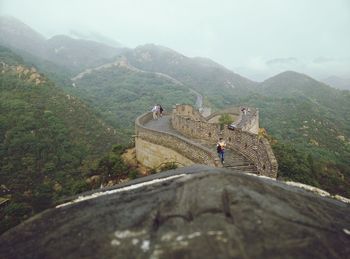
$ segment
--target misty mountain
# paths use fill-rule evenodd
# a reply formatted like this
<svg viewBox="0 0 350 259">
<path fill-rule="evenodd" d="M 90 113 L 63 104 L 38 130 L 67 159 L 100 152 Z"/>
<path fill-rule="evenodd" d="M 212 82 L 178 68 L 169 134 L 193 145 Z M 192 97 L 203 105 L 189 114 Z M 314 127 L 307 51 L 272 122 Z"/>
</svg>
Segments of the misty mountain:
<svg viewBox="0 0 350 259">
<path fill-rule="evenodd" d="M 44 36 L 37 32 L 27 25 L 17 19 L 13 17 L 7 16 L 0 16 L 0 44 L 14 49 L 24 51 L 32 54 L 38 56 L 44 56 L 46 50 L 45 46 L 46 40 Z"/>
<path fill-rule="evenodd" d="M 63 35 L 57 35 L 47 40 L 46 45 L 46 54 L 45 58 L 57 64 L 68 68 L 75 71 L 79 71 L 83 69 L 100 65 L 107 62 L 112 58 L 116 56 L 120 53 L 120 49 L 115 48 L 104 44 L 88 40 L 77 39 L 73 39 L 67 36 Z"/>
<path fill-rule="evenodd" d="M 306 75 L 291 71 L 286 71 L 268 79 L 261 83 L 258 92 L 266 96 L 273 97 L 306 99 L 315 104 L 324 106 L 332 110 L 332 113 L 337 114 L 337 117 L 344 116 L 344 118 L 350 118 L 350 106 L 348 102 L 349 92 L 346 92 L 335 89 Z"/>
<path fill-rule="evenodd" d="M 105 44 L 83 39 L 75 39 L 62 35 L 55 36 L 48 40 L 30 27 L 18 20 L 12 17 L 0 17 L 0 33 L 1 35 L 0 44 L 15 50 L 25 57 L 27 61 L 36 64 L 49 61 L 57 65 L 62 66 L 76 73 L 89 67 L 97 66 L 109 61 L 111 58 L 115 57 L 120 53 L 121 49 L 109 46 Z"/>
<path fill-rule="evenodd" d="M 308 102 L 310 106 L 305 112 L 311 114 L 314 109 L 325 119 L 329 119 L 336 128 L 339 135 L 345 135 L 350 139 L 350 122 L 346 119 L 350 117 L 350 92 L 338 90 L 331 87 L 306 75 L 290 71 L 286 71 L 266 80 L 261 84 L 258 92 L 264 96 L 283 99 L 294 99 L 300 101 Z"/>
<path fill-rule="evenodd" d="M 205 103 L 212 104 L 217 108 L 237 103 L 238 97 L 237 92 L 241 96 L 246 96 L 258 84 L 231 71 L 209 59 L 203 58 L 190 58 L 165 47 L 149 44 L 132 49 L 121 49 L 115 48 L 93 41 L 79 39 L 75 39 L 62 35 L 55 36 L 46 41 L 41 35 L 40 51 L 32 51 L 32 48 L 25 48 L 16 42 L 22 42 L 21 34 L 16 32 L 23 30 L 22 27 L 29 27 L 13 18 L 6 23 L 10 23 L 13 28 L 10 32 L 1 27 L 0 30 L 6 31 L 2 40 L 5 45 L 20 51 L 20 53 L 28 63 L 33 63 L 45 72 L 61 82 L 68 82 L 68 77 L 73 77 L 81 71 L 103 65 L 117 59 L 117 55 L 125 58 L 130 65 L 141 70 L 150 72 L 163 74 L 180 82 L 187 87 L 195 90 L 205 96 Z M 27 36 L 29 46 L 35 46 L 37 42 L 31 42 L 29 38 L 35 38 Z M 33 30 L 27 30 L 27 35 L 39 35 Z M 60 74 L 60 76 L 55 75 L 55 71 Z M 16 39 L 12 41 L 6 39 L 12 39 L 12 38 Z"/>
<path fill-rule="evenodd" d="M 162 74 L 144 71 L 133 67 L 127 63 L 126 59 L 121 59 L 120 61 L 109 64 L 87 72 L 83 72 L 74 79 L 74 83 L 75 87 L 68 89 L 72 93 L 81 97 L 97 110 L 110 123 L 117 127 L 126 128 L 133 132 L 133 126 L 136 116 L 150 110 L 156 103 L 160 103 L 166 111 L 170 112 L 173 106 L 178 103 L 182 103 L 195 104 L 196 96 L 189 90 L 188 86 L 182 85 L 167 76 Z"/>
<path fill-rule="evenodd" d="M 314 79 L 310 76 L 292 71 L 286 71 L 279 74 L 268 79 L 261 83 L 259 88 L 261 92 L 268 96 L 283 97 L 292 97 L 290 96 L 312 98 L 316 101 L 321 100 L 325 101 L 326 97 L 335 99 L 336 98 L 341 97 L 342 93 L 339 91 L 337 91 L 325 84 Z"/>
<path fill-rule="evenodd" d="M 306 75 L 290 71 L 287 71 L 268 79 L 259 85 L 255 93 L 241 100 L 242 103 L 251 106 L 258 107 L 261 120 L 261 127 L 266 128 L 270 135 L 277 141 L 273 146 L 279 163 L 279 176 L 321 187 L 328 190 L 350 196 L 350 120 L 350 92 L 337 90 Z"/>
<path fill-rule="evenodd" d="M 238 93 L 243 96 L 249 93 L 258 84 L 231 71 L 209 59 L 203 58 L 190 58 L 168 48 L 151 44 L 147 44 L 125 52 L 124 54 L 130 64 L 145 71 L 158 72 L 169 75 L 177 80 L 203 94 L 210 103 L 214 103 L 217 107 L 222 107 L 225 105 L 232 104 L 236 97 L 233 93 Z"/>
<path fill-rule="evenodd" d="M 123 46 L 121 43 L 111 38 L 105 36 L 97 32 L 83 32 L 75 30 L 71 30 L 68 36 L 73 37 L 71 38 L 77 39 L 88 40 L 97 42 L 105 44 L 115 48 L 122 48 Z"/>
<path fill-rule="evenodd" d="M 350 78 L 343 78 L 335 76 L 329 76 L 321 81 L 335 88 L 339 89 L 350 90 Z"/>
</svg>

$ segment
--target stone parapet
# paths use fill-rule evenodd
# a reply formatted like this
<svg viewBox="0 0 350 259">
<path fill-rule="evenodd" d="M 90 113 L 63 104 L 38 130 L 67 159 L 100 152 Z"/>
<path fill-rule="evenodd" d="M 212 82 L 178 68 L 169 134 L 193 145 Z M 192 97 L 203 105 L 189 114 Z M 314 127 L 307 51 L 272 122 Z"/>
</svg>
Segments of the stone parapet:
<svg viewBox="0 0 350 259">
<path fill-rule="evenodd" d="M 174 129 L 189 137 L 206 140 L 212 143 L 216 143 L 220 137 L 224 138 L 227 143 L 227 147 L 235 150 L 244 156 L 255 165 L 259 174 L 275 178 L 277 177 L 278 164 L 271 147 L 267 139 L 258 135 L 242 130 L 242 128 L 238 128 L 234 130 L 231 130 L 226 127 L 222 129 L 218 123 L 211 123 L 201 120 L 193 120 L 191 117 L 176 113 L 177 110 L 182 110 L 181 107 L 176 107 L 178 108 L 173 110 L 172 119 L 172 125 Z"/>
<path fill-rule="evenodd" d="M 144 141 L 160 146 L 170 149 L 180 154 L 194 163 L 203 164 L 215 167 L 221 166 L 218 162 L 217 155 L 210 150 L 192 141 L 178 135 L 173 134 L 168 132 L 164 132 L 147 128 L 142 126 L 153 118 L 151 113 L 147 113 L 138 117 L 135 122 L 136 138 L 135 140 L 136 144 L 136 154 L 143 152 L 144 153 L 146 151 L 137 150 L 138 147 L 141 147 L 138 142 L 138 139 L 142 139 L 143 143 L 142 147 L 145 148 Z M 181 164 L 184 162 L 179 161 L 175 161 Z M 158 160 L 158 158 L 154 157 L 154 161 Z M 174 159 L 179 156 L 173 156 Z M 151 165 L 155 163 L 150 162 Z M 186 159 L 180 159 L 184 161 Z M 186 162 L 184 165 L 188 165 Z"/>
</svg>

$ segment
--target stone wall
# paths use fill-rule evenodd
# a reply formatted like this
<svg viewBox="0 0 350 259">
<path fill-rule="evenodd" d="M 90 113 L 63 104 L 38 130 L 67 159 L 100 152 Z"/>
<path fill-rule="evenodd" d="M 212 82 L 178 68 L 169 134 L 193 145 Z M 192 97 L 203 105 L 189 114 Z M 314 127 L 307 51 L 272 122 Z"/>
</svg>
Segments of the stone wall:
<svg viewBox="0 0 350 259">
<path fill-rule="evenodd" d="M 254 134 L 258 134 L 259 130 L 259 110 L 255 108 L 249 108 L 249 112 L 246 113 L 246 115 L 243 115 L 241 111 L 241 120 L 245 120 L 244 121 L 241 126 L 242 131 L 244 131 L 249 132 Z"/>
<path fill-rule="evenodd" d="M 195 163 L 185 157 L 181 154 L 173 150 L 174 149 L 167 148 L 161 145 L 155 144 L 149 141 L 145 140 L 141 138 L 137 138 L 135 143 L 136 153 L 136 159 L 145 166 L 151 168 L 155 168 L 155 169 L 159 168 L 167 163 L 174 163 L 180 167 L 192 165 Z"/>
<path fill-rule="evenodd" d="M 254 163 L 259 173 L 263 175 L 275 178 L 277 177 L 277 173 L 278 165 L 270 145 L 268 141 L 264 138 L 252 133 L 241 130 L 243 129 L 230 130 L 226 127 L 221 129 L 219 124 L 209 123 L 205 121 L 193 120 L 190 118 L 176 112 L 182 108 L 177 107 L 173 109 L 172 120 L 172 127 L 183 134 L 192 138 L 197 138 L 207 140 L 215 144 L 221 136 L 223 138 L 227 141 L 227 147 L 235 150 Z"/>
<path fill-rule="evenodd" d="M 254 134 L 258 134 L 259 130 L 259 112 L 257 108 L 251 107 L 245 107 L 247 112 L 245 114 L 241 111 L 243 107 L 232 107 L 227 109 L 221 110 L 214 113 L 207 117 L 201 117 L 200 120 L 211 123 L 218 123 L 220 118 L 222 114 L 227 114 L 233 118 L 233 122 L 237 127 L 243 131 L 249 132 Z M 185 108 L 184 105 L 178 105 L 174 108 L 174 112 L 179 115 L 182 116 L 185 114 L 179 111 L 185 110 L 188 114 L 196 114 L 195 108 L 187 104 Z M 188 117 L 190 116 L 185 116 Z M 194 119 L 197 120 L 199 119 Z"/>
<path fill-rule="evenodd" d="M 163 161 L 175 162 L 181 165 L 189 165 L 194 163 L 203 164 L 216 167 L 220 165 L 216 154 L 210 150 L 199 145 L 198 144 L 180 136 L 166 132 L 163 132 L 150 129 L 143 126 L 145 123 L 152 119 L 152 113 L 146 113 L 137 118 L 135 122 L 136 137 L 135 140 L 136 152 L 137 160 L 141 163 L 152 168 L 159 166 L 161 156 L 164 160 Z"/>
<path fill-rule="evenodd" d="M 175 111 L 172 111 L 179 115 L 187 118 L 191 118 L 193 120 L 205 121 L 205 119 L 199 112 L 199 111 L 192 106 L 190 105 L 176 105 L 174 108 Z"/>
</svg>

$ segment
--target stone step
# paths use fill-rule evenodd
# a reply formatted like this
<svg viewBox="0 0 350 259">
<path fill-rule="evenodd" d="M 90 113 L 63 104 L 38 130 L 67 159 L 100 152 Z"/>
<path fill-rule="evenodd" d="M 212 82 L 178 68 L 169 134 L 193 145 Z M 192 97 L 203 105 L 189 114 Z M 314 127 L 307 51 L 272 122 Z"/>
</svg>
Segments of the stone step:
<svg viewBox="0 0 350 259">
<path fill-rule="evenodd" d="M 240 173 L 247 173 L 259 175 L 259 173 L 254 169 L 250 170 L 244 169 L 243 170 L 238 168 L 233 168 L 227 167 L 227 169 L 228 169 L 239 172 Z"/>
<path fill-rule="evenodd" d="M 255 166 L 250 166 L 252 165 L 246 166 L 236 166 L 228 164 L 224 164 L 225 169 L 226 168 L 229 168 L 243 170 L 252 170 L 256 171 L 256 170 Z"/>
<path fill-rule="evenodd" d="M 226 163 L 222 166 L 226 167 L 237 168 L 255 168 L 255 166 L 253 165 L 236 165 L 228 163 Z"/>
<path fill-rule="evenodd" d="M 236 160 L 238 161 L 234 161 L 227 159 L 225 159 L 225 163 L 231 164 L 234 165 L 254 165 L 250 162 L 248 161 L 244 161 L 240 160 L 242 161 Z"/>
</svg>

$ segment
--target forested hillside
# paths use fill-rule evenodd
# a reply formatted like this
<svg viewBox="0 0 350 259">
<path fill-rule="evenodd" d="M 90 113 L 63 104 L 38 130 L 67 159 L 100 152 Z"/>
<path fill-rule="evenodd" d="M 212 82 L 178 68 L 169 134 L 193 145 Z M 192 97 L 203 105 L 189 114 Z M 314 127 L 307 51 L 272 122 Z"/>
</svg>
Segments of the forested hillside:
<svg viewBox="0 0 350 259">
<path fill-rule="evenodd" d="M 231 71 L 209 59 L 201 58 L 190 58 L 165 47 L 150 44 L 137 47 L 133 50 L 126 51 L 123 53 L 127 58 L 131 65 L 143 70 L 163 73 L 168 75 L 199 92 L 205 97 L 205 101 L 210 105 L 221 108 L 226 106 L 237 100 L 239 96 L 247 96 L 257 84 L 257 83 L 241 76 Z"/>
<path fill-rule="evenodd" d="M 0 157 L 0 201 L 8 203 L 4 208 L 0 207 L 0 233 L 24 219 L 37 212 L 49 207 L 59 199 L 87 190 L 98 187 L 101 183 L 129 172 L 120 157 L 121 148 L 112 146 L 129 141 L 121 137 L 120 133 L 100 119 L 89 107 L 77 98 L 65 93 L 34 68 L 24 66 L 22 59 L 6 48 L 0 47 Z M 95 175 L 95 181 L 93 184 L 89 178 Z"/>
<path fill-rule="evenodd" d="M 170 80 L 150 72 L 146 73 L 138 71 L 134 71 L 125 66 L 115 66 L 92 72 L 75 81 L 75 87 L 70 90 L 77 95 L 81 96 L 92 106 L 97 109 L 108 122 L 119 128 L 128 129 L 130 133 L 134 131 L 134 121 L 137 116 L 145 112 L 150 111 L 154 104 L 158 103 L 162 105 L 166 112 L 171 112 L 172 107 L 177 103 L 183 103 L 194 104 L 196 96 L 185 86 L 177 84 Z"/>
</svg>

